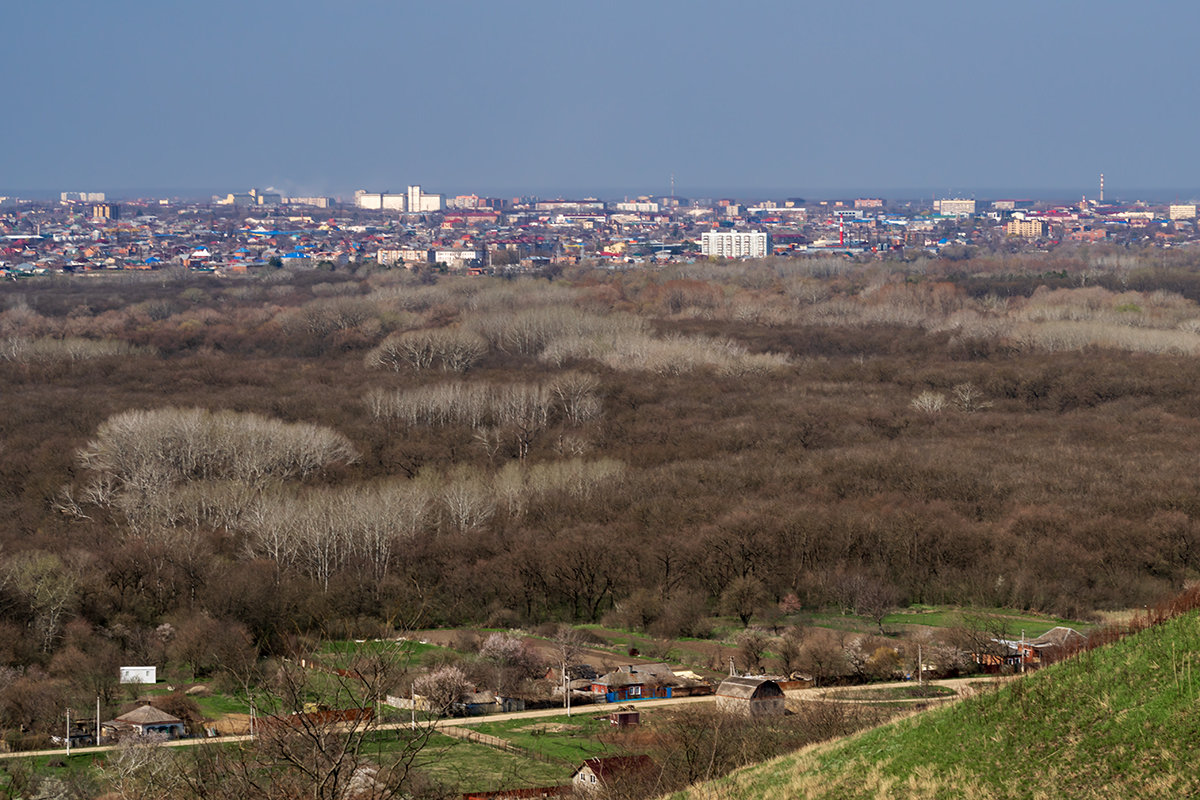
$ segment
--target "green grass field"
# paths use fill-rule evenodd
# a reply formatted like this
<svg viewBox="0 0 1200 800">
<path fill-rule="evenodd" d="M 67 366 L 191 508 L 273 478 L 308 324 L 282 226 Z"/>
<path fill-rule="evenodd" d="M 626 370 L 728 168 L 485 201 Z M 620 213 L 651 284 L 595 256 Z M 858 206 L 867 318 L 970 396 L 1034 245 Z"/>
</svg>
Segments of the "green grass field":
<svg viewBox="0 0 1200 800">
<path fill-rule="evenodd" d="M 23 782 L 20 777 L 35 776 L 39 779 L 54 778 L 70 781 L 71 777 L 88 773 L 94 775 L 99 763 L 103 763 L 108 753 L 90 753 L 68 757 L 58 756 L 46 756 L 6 759 L 0 762 L 0 796 L 16 798 L 22 796 L 18 788 Z"/>
<path fill-rule="evenodd" d="M 345 668 L 350 667 L 357 656 L 384 654 L 393 656 L 400 661 L 418 664 L 427 654 L 435 652 L 448 652 L 447 648 L 409 640 L 400 641 L 382 640 L 328 640 L 321 643 L 315 654 L 316 658 L 330 667 Z"/>
<path fill-rule="evenodd" d="M 977 623 L 982 620 L 990 620 L 1004 625 L 1008 635 L 1016 639 L 1023 631 L 1028 638 L 1035 638 L 1057 626 L 1071 627 L 1084 632 L 1095 627 L 1091 623 L 1008 609 L 980 609 L 922 606 L 900 611 L 887 615 L 884 619 L 884 629 L 910 625 L 916 625 L 940 628 L 953 628 Z"/>
<path fill-rule="evenodd" d="M 208 696 L 194 696 L 193 698 L 205 716 L 211 719 L 218 719 L 226 714 L 245 714 L 250 712 L 250 704 L 243 699 L 223 694 L 213 694 Z"/>
<path fill-rule="evenodd" d="M 493 791 L 509 788 L 551 786 L 569 783 L 573 768 L 563 764 L 550 764 L 481 744 L 463 741 L 442 735 L 434 735 L 420 757 L 420 770 L 436 780 L 451 787 L 457 792 L 476 791 Z"/>
<path fill-rule="evenodd" d="M 902 632 L 911 626 L 942 628 L 973 627 L 985 623 L 991 626 L 1003 626 L 1006 637 L 1019 638 L 1023 630 L 1027 638 L 1034 638 L 1057 626 L 1071 627 L 1084 632 L 1095 627 L 1092 623 L 1009 609 L 978 609 L 947 606 L 916 606 L 888 614 L 883 621 L 885 631 L 893 634 Z M 817 627 L 866 633 L 878 633 L 878 627 L 872 619 L 858 615 L 833 612 L 819 612 L 807 615 L 807 624 Z"/>
<path fill-rule="evenodd" d="M 933 710 L 845 739 L 751 767 L 679 795 L 696 800 L 723 797 L 762 799 L 804 797 L 812 800 L 870 798 L 1075 798 L 1178 798 L 1200 796 L 1200 647 L 1200 617 L 1194 612 L 1107 647 L 1094 650 L 951 706 Z"/>
<path fill-rule="evenodd" d="M 613 726 L 605 719 L 596 719 L 596 712 L 578 712 L 569 717 L 565 715 L 560 716 L 477 724 L 470 727 L 475 731 L 500 738 L 549 758 L 575 765 L 587 758 L 599 755 L 614 754 L 614 748 L 603 741 L 601 737 L 612 732 Z"/>
</svg>

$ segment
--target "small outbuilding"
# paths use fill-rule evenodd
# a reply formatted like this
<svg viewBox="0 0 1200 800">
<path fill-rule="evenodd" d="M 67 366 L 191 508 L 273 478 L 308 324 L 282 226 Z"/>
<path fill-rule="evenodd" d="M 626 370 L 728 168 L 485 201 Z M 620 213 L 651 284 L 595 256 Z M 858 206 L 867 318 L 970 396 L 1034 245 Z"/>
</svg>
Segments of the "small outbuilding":
<svg viewBox="0 0 1200 800">
<path fill-rule="evenodd" d="M 785 697 L 783 691 L 775 681 L 764 677 L 730 677 L 721 682 L 717 689 L 715 697 L 718 710 L 753 717 L 782 716 L 785 711 Z"/>
<path fill-rule="evenodd" d="M 622 728 L 636 726 L 640 725 L 640 712 L 633 710 L 621 710 L 610 713 L 607 717 L 611 725 Z"/>
<path fill-rule="evenodd" d="M 466 716 L 479 716 L 491 713 L 495 713 L 498 709 L 498 704 L 496 696 L 493 692 L 485 690 L 466 693 L 459 702 L 454 704 L 454 710 Z"/>
</svg>

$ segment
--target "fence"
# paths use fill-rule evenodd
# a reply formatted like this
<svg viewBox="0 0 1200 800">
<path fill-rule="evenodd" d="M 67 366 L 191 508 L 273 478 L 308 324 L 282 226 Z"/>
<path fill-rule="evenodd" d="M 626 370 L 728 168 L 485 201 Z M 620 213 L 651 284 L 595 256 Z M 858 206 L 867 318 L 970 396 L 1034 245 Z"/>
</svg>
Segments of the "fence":
<svg viewBox="0 0 1200 800">
<path fill-rule="evenodd" d="M 563 786 L 515 789 L 481 792 L 470 792 L 462 794 L 462 800 L 524 800 L 528 798 L 545 798 L 565 796 L 571 794 L 573 787 L 567 785 Z"/>
<path fill-rule="evenodd" d="M 559 759 L 553 758 L 542 753 L 520 746 L 501 738 L 485 734 L 462 727 L 449 726 L 438 729 L 438 732 L 461 740 L 478 743 L 508 752 L 528 757 L 549 764 L 560 764 L 573 763 Z"/>
<path fill-rule="evenodd" d="M 333 724 L 345 724 L 363 722 L 370 722 L 374 717 L 374 709 L 370 707 L 360 708 L 338 709 L 303 713 L 279 716 L 264 716 L 257 719 L 260 729 L 291 727 L 315 727 Z"/>
<path fill-rule="evenodd" d="M 414 700 L 410 698 L 389 695 L 385 697 L 384 702 L 386 705 L 401 709 L 408 710 L 413 708 Z"/>
</svg>

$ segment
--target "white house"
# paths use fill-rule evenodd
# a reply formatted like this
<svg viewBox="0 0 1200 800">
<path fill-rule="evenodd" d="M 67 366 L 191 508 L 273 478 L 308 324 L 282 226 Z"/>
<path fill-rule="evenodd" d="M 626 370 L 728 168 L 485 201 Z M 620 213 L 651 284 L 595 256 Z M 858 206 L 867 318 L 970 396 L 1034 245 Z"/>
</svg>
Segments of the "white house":
<svg viewBox="0 0 1200 800">
<path fill-rule="evenodd" d="M 122 684 L 152 684 L 156 683 L 156 666 L 121 666 L 119 681 Z"/>
</svg>

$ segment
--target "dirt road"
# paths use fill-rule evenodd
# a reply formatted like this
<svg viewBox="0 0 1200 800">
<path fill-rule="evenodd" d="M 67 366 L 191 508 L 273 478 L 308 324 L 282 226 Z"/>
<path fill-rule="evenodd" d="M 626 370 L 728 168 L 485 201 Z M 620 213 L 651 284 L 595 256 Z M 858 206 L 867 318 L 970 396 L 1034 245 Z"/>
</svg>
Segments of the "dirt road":
<svg viewBox="0 0 1200 800">
<path fill-rule="evenodd" d="M 583 705 L 572 707 L 572 713 L 580 716 L 606 713 L 628 706 L 639 708 L 656 708 L 714 702 L 714 696 L 705 696 L 672 698 Z M 436 721 L 434 727 L 467 726 L 483 723 L 560 716 L 566 713 L 565 709 L 557 707 L 465 718 L 449 718 Z M 245 735 L 236 735 L 196 739 L 173 740 L 162 744 L 166 747 L 184 747 L 234 743 L 249 741 L 252 737 Z M 929 681 L 930 685 L 951 687 L 961 696 L 974 684 L 1013 679 L 982 678 L 976 677 Z M 0 760 L 17 758 L 51 756 L 65 757 L 69 752 L 65 749 L 44 750 L 0 753 Z M 849 687 L 833 687 L 829 689 L 805 689 L 789 690 L 785 693 L 788 698 L 834 699 L 823 697 L 826 691 L 844 690 Z M 71 755 L 88 755 L 113 751 L 117 746 L 108 745 L 97 747 L 77 747 L 70 750 Z M 911 681 L 865 685 L 863 689 L 882 689 L 894 687 L 912 687 Z M 400 730 L 411 727 L 412 722 L 396 722 L 377 725 L 377 730 Z"/>
</svg>

